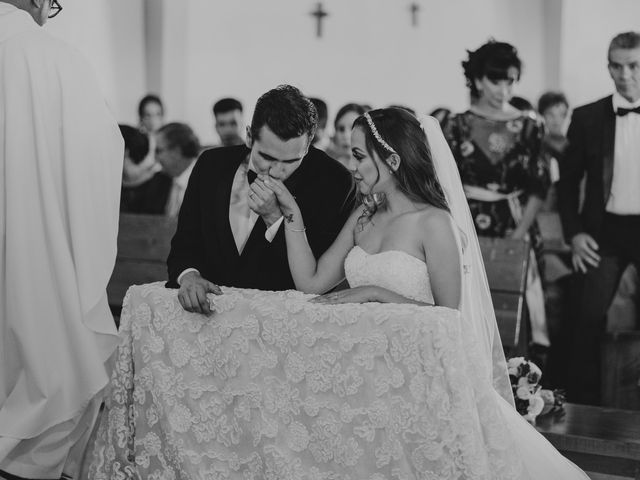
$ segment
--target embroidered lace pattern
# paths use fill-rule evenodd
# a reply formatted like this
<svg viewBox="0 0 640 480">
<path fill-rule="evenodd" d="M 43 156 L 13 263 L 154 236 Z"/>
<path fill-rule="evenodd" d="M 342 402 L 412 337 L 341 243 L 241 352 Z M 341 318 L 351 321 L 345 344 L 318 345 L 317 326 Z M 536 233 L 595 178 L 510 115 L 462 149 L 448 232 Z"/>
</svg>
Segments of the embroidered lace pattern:
<svg viewBox="0 0 640 480">
<path fill-rule="evenodd" d="M 525 479 L 517 451 L 497 405 L 497 395 L 486 380 L 474 376 L 468 360 L 471 346 L 461 344 L 459 312 L 448 308 L 388 304 L 318 305 L 307 302 L 310 296 L 295 291 L 275 292 L 223 288 L 224 295 L 211 297 L 216 312 L 210 317 L 184 312 L 177 299 L 177 293 L 157 283 L 129 288 L 121 317 L 121 342 L 116 356 L 106 408 L 102 416 L 88 474 L 90 479 L 324 480 Z M 413 279 L 413 271 L 426 272 L 417 259 L 396 270 Z M 382 265 L 366 267 L 382 273 L 385 256 L 393 256 L 393 264 L 401 258 L 397 253 L 369 257 Z M 350 268 L 357 272 L 360 252 L 354 251 L 350 259 Z M 421 287 L 406 293 L 426 296 L 429 290 Z"/>
</svg>

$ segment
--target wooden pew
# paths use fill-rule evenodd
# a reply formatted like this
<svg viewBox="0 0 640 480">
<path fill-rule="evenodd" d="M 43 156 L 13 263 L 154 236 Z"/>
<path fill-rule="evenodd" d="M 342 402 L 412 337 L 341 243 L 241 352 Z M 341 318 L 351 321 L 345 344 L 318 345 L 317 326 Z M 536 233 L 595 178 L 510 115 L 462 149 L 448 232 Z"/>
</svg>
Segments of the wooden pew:
<svg viewBox="0 0 640 480">
<path fill-rule="evenodd" d="M 635 410 L 640 410 L 640 331 L 636 330 L 622 331 L 610 332 L 606 336 L 602 350 L 602 397 L 603 405 L 610 407 Z"/>
<path fill-rule="evenodd" d="M 529 337 L 525 296 L 527 270 L 529 259 L 529 245 L 527 241 L 497 238 L 478 237 L 490 288 L 501 340 L 507 356 L 525 355 Z"/>
<path fill-rule="evenodd" d="M 564 417 L 544 416 L 536 418 L 536 428 L 564 455 L 588 473 L 599 474 L 597 478 L 640 479 L 640 414 L 636 411 L 612 409 L 582 405 L 566 404 Z"/>
<path fill-rule="evenodd" d="M 176 228 L 176 219 L 162 216 L 150 215 L 121 214 L 119 223 L 118 250 L 114 271 L 107 288 L 109 303 L 113 314 L 119 317 L 123 299 L 129 286 L 136 284 L 143 284 L 167 279 L 166 259 L 170 249 L 170 242 Z"/>
<path fill-rule="evenodd" d="M 564 241 L 563 231 L 560 218 L 559 213 L 555 212 L 539 212 L 536 217 L 542 238 L 545 252 L 561 254 L 566 254 L 570 251 L 570 247 Z"/>
<path fill-rule="evenodd" d="M 120 219 L 118 241 L 118 251 L 115 268 L 107 289 L 110 305 L 114 315 L 119 315 L 124 297 L 129 286 L 163 280 L 167 280 L 166 259 L 170 249 L 170 241 L 176 229 L 176 220 L 161 216 L 149 215 L 121 214 Z M 481 237 L 479 240 L 486 269 L 503 345 L 511 352 L 523 354 L 527 344 L 526 312 L 524 296 L 529 247 L 527 242 L 515 240 Z"/>
</svg>

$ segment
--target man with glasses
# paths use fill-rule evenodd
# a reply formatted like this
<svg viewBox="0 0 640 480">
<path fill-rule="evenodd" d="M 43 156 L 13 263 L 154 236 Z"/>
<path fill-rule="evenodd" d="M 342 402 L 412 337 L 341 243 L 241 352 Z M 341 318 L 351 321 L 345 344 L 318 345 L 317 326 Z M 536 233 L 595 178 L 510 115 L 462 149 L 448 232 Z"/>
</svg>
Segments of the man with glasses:
<svg viewBox="0 0 640 480">
<path fill-rule="evenodd" d="M 76 477 L 80 460 L 101 405 L 100 393 L 109 381 L 105 362 L 115 348 L 118 334 L 109 310 L 105 291 L 115 260 L 123 145 L 121 136 L 87 61 L 75 50 L 38 27 L 62 11 L 57 0 L 0 0 L 0 233 L 0 479 L 55 479 Z"/>
</svg>

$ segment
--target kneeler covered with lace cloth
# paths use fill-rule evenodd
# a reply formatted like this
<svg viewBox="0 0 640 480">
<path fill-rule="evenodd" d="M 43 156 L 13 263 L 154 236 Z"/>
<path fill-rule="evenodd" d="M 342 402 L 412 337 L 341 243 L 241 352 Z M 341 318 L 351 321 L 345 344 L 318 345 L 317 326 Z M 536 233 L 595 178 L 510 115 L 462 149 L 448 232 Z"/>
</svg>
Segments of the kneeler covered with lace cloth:
<svg viewBox="0 0 640 480">
<path fill-rule="evenodd" d="M 438 478 L 495 479 L 524 479 L 517 449 L 501 412 L 500 398 L 474 362 L 474 344 L 465 345 L 460 334 L 460 312 L 448 308 L 385 304 L 320 305 L 307 302 L 313 296 L 294 291 L 276 292 L 223 288 L 224 295 L 211 297 L 215 313 L 208 317 L 183 311 L 175 292 L 157 283 L 130 288 L 125 299 L 121 321 L 121 337 L 106 405 L 90 459 L 89 479 L 242 479 L 365 480 Z"/>
</svg>

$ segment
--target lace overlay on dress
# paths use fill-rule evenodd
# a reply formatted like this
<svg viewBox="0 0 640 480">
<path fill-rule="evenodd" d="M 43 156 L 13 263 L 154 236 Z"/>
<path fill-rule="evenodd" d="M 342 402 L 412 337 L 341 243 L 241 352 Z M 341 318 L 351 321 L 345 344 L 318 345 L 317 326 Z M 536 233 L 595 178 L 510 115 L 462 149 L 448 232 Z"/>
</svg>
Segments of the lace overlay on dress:
<svg viewBox="0 0 640 480">
<path fill-rule="evenodd" d="M 390 250 L 372 254 L 367 252 L 359 246 L 355 246 L 349 253 L 344 264 L 345 272 L 348 283 L 352 287 L 371 285 L 382 287 L 411 299 L 427 303 L 433 304 L 434 300 L 430 285 L 427 267 L 425 262 L 405 252 L 398 250 Z"/>
<path fill-rule="evenodd" d="M 510 436 L 497 402 L 498 396 L 487 382 L 473 375 L 473 370 L 466 359 L 469 347 L 461 341 L 459 311 L 442 307 L 423 307 L 407 304 L 371 304 L 321 305 L 307 302 L 312 296 L 293 291 L 277 292 L 223 288 L 224 295 L 210 297 L 216 313 L 210 317 L 184 312 L 177 299 L 177 292 L 157 284 L 130 287 L 123 306 L 120 346 L 87 477 L 96 480 L 111 479 L 364 480 L 471 479 L 525 479 L 519 453 Z"/>
</svg>

